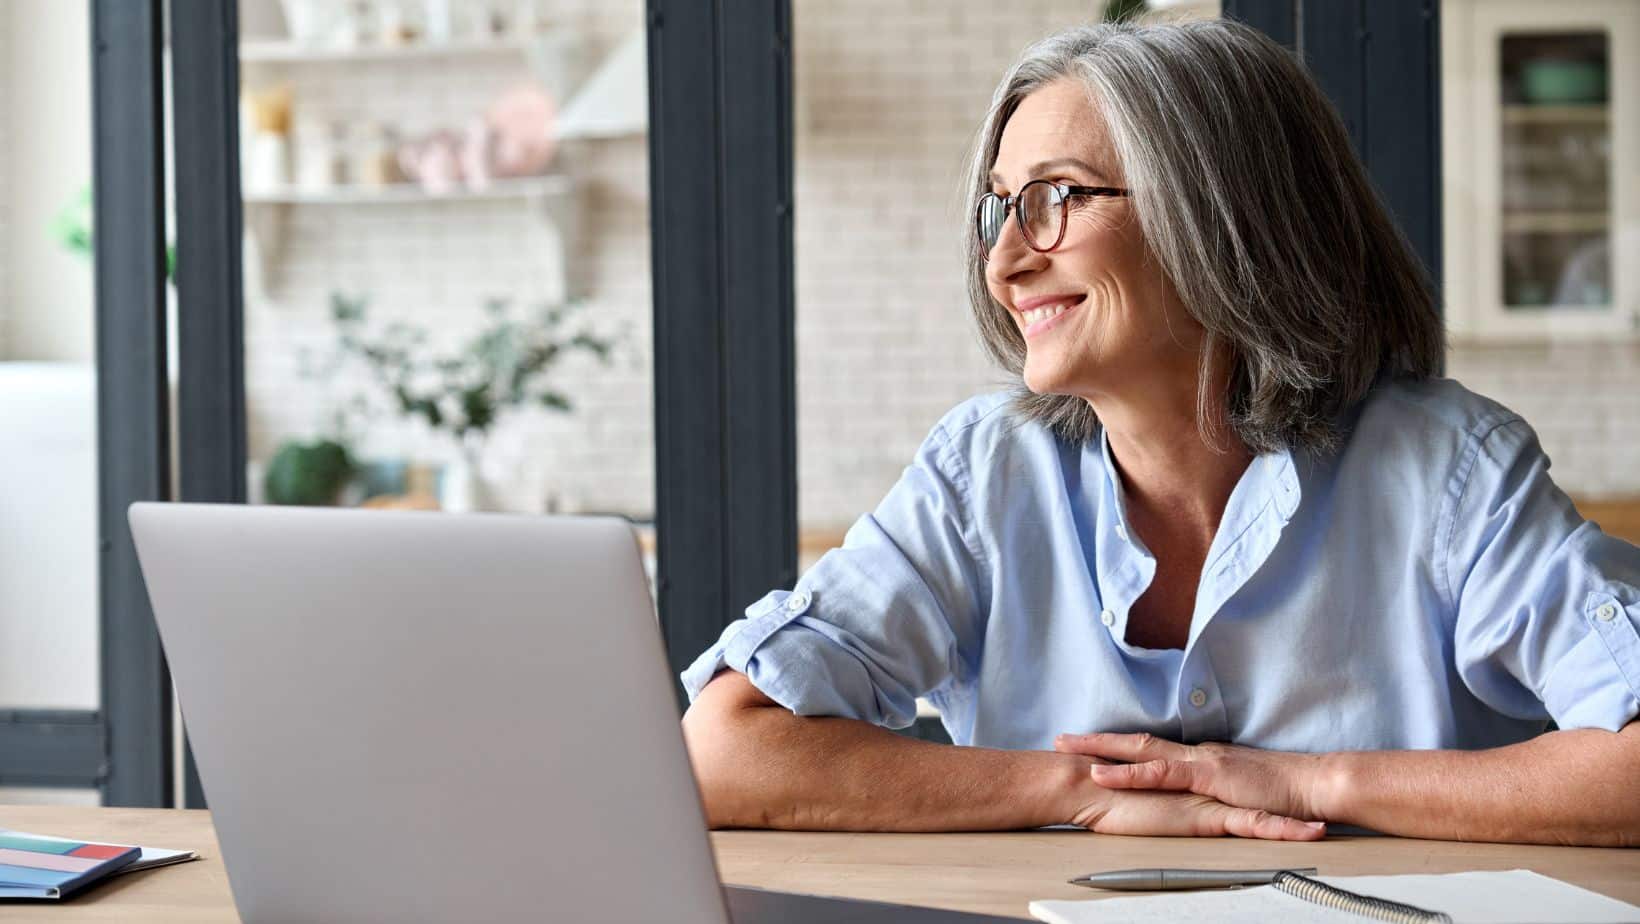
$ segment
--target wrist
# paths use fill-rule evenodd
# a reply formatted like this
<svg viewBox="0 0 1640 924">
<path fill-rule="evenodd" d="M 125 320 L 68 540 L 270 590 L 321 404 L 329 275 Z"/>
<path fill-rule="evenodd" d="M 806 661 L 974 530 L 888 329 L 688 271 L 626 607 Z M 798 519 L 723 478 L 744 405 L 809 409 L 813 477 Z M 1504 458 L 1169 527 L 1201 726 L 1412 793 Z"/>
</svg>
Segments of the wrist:
<svg viewBox="0 0 1640 924">
<path fill-rule="evenodd" d="M 1049 753 L 1055 760 L 1053 804 L 1050 813 L 1053 820 L 1049 824 L 1066 824 L 1090 828 L 1103 815 L 1111 792 L 1098 784 L 1092 779 L 1091 768 L 1096 761 L 1086 756 L 1074 754 Z"/>
<path fill-rule="evenodd" d="M 1320 754 L 1312 768 L 1311 805 L 1312 817 L 1319 820 L 1347 823 L 1353 812 L 1354 794 L 1357 790 L 1358 769 L 1360 753 L 1342 751 Z"/>
</svg>

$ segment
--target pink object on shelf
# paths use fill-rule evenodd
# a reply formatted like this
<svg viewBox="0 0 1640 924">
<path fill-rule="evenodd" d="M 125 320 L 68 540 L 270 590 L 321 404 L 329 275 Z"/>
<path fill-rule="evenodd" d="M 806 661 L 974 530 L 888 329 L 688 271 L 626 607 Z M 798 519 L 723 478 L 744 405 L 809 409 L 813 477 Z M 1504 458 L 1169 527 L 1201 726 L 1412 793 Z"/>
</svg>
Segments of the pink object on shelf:
<svg viewBox="0 0 1640 924">
<path fill-rule="evenodd" d="M 556 150 L 553 126 L 556 115 L 555 104 L 543 88 L 533 84 L 520 84 L 502 94 L 483 116 L 470 120 L 461 132 L 439 131 L 400 146 L 396 157 L 403 174 L 431 194 L 445 194 L 465 185 L 469 189 L 484 190 L 493 179 L 538 175 L 546 169 Z"/>
<path fill-rule="evenodd" d="M 482 119 L 473 119 L 468 125 L 462 137 L 459 154 L 461 171 L 467 187 L 480 191 L 489 185 L 492 175 L 493 140 L 491 127 Z"/>
<path fill-rule="evenodd" d="M 450 132 L 437 132 L 403 145 L 398 152 L 399 165 L 407 177 L 416 182 L 426 191 L 433 194 L 445 194 L 457 188 L 464 178 L 460 154 L 461 138 Z"/>
<path fill-rule="evenodd" d="M 493 175 L 501 177 L 527 176 L 541 173 L 551 161 L 556 145 L 553 127 L 556 116 L 556 107 L 550 95 L 539 85 L 526 83 L 515 86 L 504 93 L 491 107 L 486 117 L 490 130 L 489 164 Z"/>
</svg>

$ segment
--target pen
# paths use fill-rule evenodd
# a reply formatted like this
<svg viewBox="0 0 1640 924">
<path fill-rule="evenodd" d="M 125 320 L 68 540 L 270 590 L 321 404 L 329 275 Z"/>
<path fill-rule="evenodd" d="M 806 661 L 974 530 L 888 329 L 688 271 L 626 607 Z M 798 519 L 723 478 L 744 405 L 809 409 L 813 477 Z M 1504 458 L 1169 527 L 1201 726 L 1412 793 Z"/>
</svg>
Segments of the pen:
<svg viewBox="0 0 1640 924">
<path fill-rule="evenodd" d="M 1317 868 L 1296 868 L 1251 870 L 1171 869 L 1151 868 L 1108 871 L 1089 874 L 1069 880 L 1070 884 L 1109 890 L 1144 891 L 1213 888 L 1270 884 L 1278 873 L 1289 872 L 1305 875 L 1316 875 Z"/>
</svg>

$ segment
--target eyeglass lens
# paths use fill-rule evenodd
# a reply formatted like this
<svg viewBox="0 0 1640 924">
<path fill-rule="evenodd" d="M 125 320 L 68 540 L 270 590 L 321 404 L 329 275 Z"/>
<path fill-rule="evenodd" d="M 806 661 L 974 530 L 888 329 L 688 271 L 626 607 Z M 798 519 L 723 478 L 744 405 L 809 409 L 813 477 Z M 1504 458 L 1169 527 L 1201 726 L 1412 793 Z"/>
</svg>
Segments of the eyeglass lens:
<svg viewBox="0 0 1640 924">
<path fill-rule="evenodd" d="M 1015 208 L 1020 212 L 1020 224 L 1025 234 L 1028 245 L 1039 250 L 1051 248 L 1058 241 L 1063 214 L 1060 192 L 1053 184 L 1043 181 L 1032 181 L 1020 191 Z M 1007 206 L 1004 199 L 993 194 L 982 198 L 976 218 L 981 244 L 988 255 L 1000 238 L 1007 219 Z"/>
</svg>

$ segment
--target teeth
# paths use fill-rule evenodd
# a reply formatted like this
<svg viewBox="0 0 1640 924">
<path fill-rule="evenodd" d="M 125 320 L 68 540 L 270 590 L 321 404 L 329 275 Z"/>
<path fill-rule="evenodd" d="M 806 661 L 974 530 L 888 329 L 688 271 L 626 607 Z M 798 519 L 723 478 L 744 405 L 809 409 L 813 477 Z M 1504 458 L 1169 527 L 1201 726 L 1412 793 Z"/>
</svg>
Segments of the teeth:
<svg viewBox="0 0 1640 924">
<path fill-rule="evenodd" d="M 1068 306 L 1064 304 L 1047 306 L 1030 310 L 1022 313 L 1023 318 L 1027 324 L 1032 324 L 1050 317 L 1056 316 L 1066 310 Z"/>
</svg>

